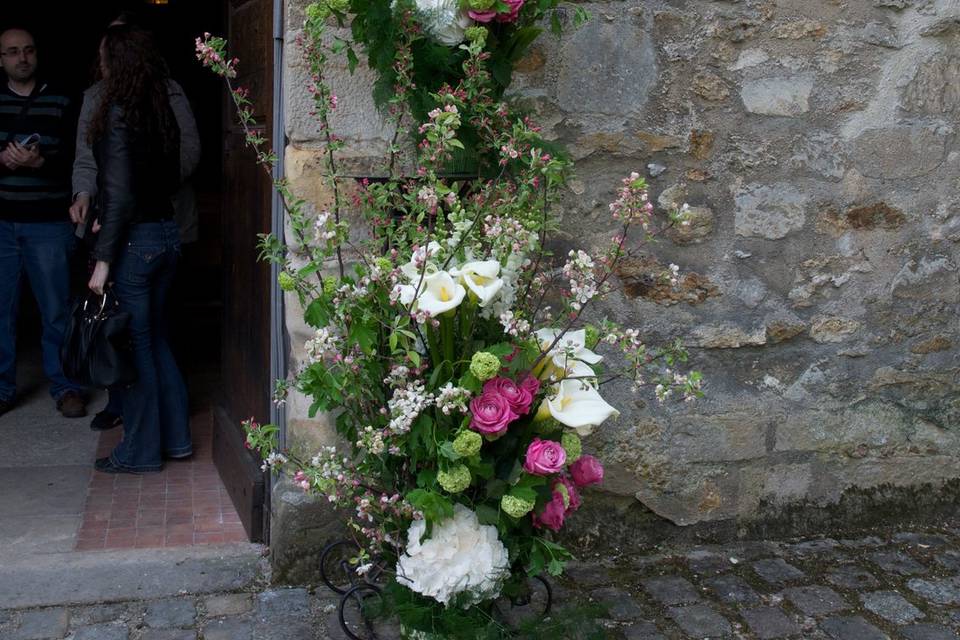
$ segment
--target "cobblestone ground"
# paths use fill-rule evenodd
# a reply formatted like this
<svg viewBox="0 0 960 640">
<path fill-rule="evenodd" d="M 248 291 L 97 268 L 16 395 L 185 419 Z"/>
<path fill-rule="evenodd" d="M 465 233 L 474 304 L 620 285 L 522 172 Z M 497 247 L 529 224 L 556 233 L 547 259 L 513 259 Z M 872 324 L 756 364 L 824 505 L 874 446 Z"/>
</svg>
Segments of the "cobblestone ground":
<svg viewBox="0 0 960 640">
<path fill-rule="evenodd" d="M 593 599 L 607 606 L 609 638 L 620 640 L 650 640 L 704 638 L 847 640 L 960 640 L 960 526 L 933 529 L 890 532 L 853 539 L 818 538 L 792 542 L 761 542 L 673 549 L 639 557 L 578 562 L 570 567 L 569 577 L 555 587 L 557 606 Z M 340 640 L 345 637 L 335 623 L 335 594 L 322 588 L 262 589 L 255 592 L 197 596 L 188 594 L 164 600 L 115 602 L 92 606 L 0 611 L 0 640 L 70 639 L 75 640 Z"/>
</svg>

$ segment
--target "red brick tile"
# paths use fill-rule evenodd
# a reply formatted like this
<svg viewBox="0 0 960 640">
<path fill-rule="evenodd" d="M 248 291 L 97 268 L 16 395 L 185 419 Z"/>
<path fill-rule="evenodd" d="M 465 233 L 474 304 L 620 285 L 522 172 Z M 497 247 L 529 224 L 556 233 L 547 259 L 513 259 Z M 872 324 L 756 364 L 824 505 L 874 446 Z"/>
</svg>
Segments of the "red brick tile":
<svg viewBox="0 0 960 640">
<path fill-rule="evenodd" d="M 238 531 L 225 531 L 223 534 L 223 542 L 248 542 L 249 539 L 245 531 L 242 529 Z"/>
<path fill-rule="evenodd" d="M 106 548 L 104 539 L 78 539 L 75 548 L 77 551 L 98 550 Z"/>
<path fill-rule="evenodd" d="M 135 547 L 140 548 L 161 547 L 165 545 L 166 536 L 162 531 L 158 532 L 152 532 L 146 533 L 139 530 L 135 542 Z"/>
<path fill-rule="evenodd" d="M 221 533 L 223 530 L 223 524 L 217 521 L 205 520 L 195 520 L 194 527 L 195 532 L 200 533 Z"/>
<path fill-rule="evenodd" d="M 168 547 L 191 546 L 194 542 L 194 534 L 190 533 L 191 534 L 173 534 L 165 536 L 164 546 Z"/>
<path fill-rule="evenodd" d="M 189 534 L 193 535 L 194 529 L 193 522 L 181 524 L 165 524 L 165 531 L 167 535 Z"/>
<path fill-rule="evenodd" d="M 213 533 L 199 532 L 194 535 L 194 542 L 198 544 L 204 544 L 221 543 L 225 542 L 225 538 L 224 534 L 219 532 Z"/>
</svg>

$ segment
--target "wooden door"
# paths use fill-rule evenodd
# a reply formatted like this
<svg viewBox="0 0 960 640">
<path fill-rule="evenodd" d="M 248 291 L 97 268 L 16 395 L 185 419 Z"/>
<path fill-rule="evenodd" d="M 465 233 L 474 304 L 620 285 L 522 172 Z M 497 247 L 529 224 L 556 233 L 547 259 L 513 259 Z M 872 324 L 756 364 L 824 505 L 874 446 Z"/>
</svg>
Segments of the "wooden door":
<svg viewBox="0 0 960 640">
<path fill-rule="evenodd" d="M 265 541 L 267 530 L 266 490 L 259 464 L 245 447 L 240 422 L 251 417 L 261 422 L 268 422 L 272 385 L 270 378 L 270 265 L 258 260 L 258 234 L 269 232 L 271 225 L 271 184 L 261 167 L 256 165 L 253 150 L 245 146 L 245 135 L 237 120 L 235 107 L 225 94 L 222 227 L 224 260 L 224 314 L 222 326 L 222 398 L 218 407 L 214 441 L 214 456 L 222 478 L 252 541 Z M 249 89 L 260 133 L 269 140 L 272 136 L 273 76 L 273 9 L 271 0 L 226 0 L 229 52 L 240 59 L 236 84 Z"/>
</svg>

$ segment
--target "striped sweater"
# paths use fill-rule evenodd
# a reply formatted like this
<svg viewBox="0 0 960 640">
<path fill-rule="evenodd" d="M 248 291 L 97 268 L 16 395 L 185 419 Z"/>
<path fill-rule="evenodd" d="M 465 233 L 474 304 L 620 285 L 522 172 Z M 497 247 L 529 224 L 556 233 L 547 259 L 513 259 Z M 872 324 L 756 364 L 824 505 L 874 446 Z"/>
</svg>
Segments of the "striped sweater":
<svg viewBox="0 0 960 640">
<path fill-rule="evenodd" d="M 71 197 L 71 172 L 73 157 L 74 130 L 76 122 L 73 100 L 42 82 L 38 82 L 33 101 L 26 113 L 19 117 L 28 98 L 14 93 L 4 82 L 0 89 L 0 149 L 4 148 L 11 133 L 17 142 L 35 133 L 40 135 L 40 152 L 44 159 L 43 167 L 36 169 L 22 167 L 12 171 L 0 163 L 0 221 L 31 222 L 67 221 Z"/>
</svg>

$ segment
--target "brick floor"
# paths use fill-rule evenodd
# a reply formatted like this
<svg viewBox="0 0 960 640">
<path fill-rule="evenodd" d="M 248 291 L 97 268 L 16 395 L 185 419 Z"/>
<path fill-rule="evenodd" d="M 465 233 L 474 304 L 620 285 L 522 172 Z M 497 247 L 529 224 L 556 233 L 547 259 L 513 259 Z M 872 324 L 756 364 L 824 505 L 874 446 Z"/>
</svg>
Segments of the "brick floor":
<svg viewBox="0 0 960 640">
<path fill-rule="evenodd" d="M 245 541 L 247 537 L 212 460 L 212 416 L 209 410 L 193 415 L 191 423 L 195 453 L 190 459 L 182 461 L 167 461 L 162 472 L 140 475 L 94 473 L 90 483 L 82 524 L 78 533 L 76 550 L 87 550 L 127 548 L 151 548 Z M 122 437 L 122 428 L 101 433 L 97 457 L 107 456 Z"/>
</svg>

